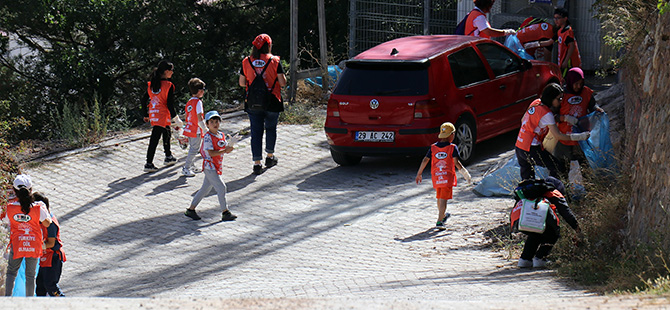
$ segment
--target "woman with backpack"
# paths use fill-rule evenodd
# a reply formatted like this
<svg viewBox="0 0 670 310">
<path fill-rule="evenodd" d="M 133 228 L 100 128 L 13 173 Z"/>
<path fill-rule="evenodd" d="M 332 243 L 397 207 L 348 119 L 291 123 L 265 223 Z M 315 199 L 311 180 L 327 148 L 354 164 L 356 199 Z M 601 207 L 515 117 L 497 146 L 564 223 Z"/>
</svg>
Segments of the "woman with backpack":
<svg viewBox="0 0 670 310">
<path fill-rule="evenodd" d="M 265 167 L 269 168 L 277 164 L 278 160 L 274 155 L 277 134 L 276 130 L 278 121 L 279 113 L 284 110 L 281 94 L 281 87 L 286 86 L 286 78 L 280 63 L 280 57 L 271 54 L 272 40 L 268 34 L 259 34 L 252 43 L 252 51 L 251 55 L 243 59 L 239 80 L 239 85 L 246 88 L 245 105 L 245 110 L 248 114 L 251 130 L 251 147 L 253 164 L 253 173 L 259 175 L 264 171 L 261 164 L 262 156 L 262 137 L 266 130 L 266 145 L 265 150 L 267 154 L 265 160 Z"/>
</svg>

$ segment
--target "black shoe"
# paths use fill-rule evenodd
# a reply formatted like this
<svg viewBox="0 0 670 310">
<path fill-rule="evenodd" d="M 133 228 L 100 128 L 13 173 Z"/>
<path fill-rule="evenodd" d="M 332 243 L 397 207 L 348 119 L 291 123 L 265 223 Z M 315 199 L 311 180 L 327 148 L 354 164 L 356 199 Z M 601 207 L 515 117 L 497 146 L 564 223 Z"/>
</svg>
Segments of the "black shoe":
<svg viewBox="0 0 670 310">
<path fill-rule="evenodd" d="M 187 209 L 186 210 L 184 213 L 184 215 L 194 220 L 200 220 L 201 218 L 202 217 L 198 216 L 195 210 Z"/>
<path fill-rule="evenodd" d="M 260 164 L 258 165 L 254 165 L 253 168 L 253 174 L 258 175 L 262 174 L 263 172 L 263 168 Z"/>
<path fill-rule="evenodd" d="M 177 161 L 177 159 L 173 156 L 172 155 L 165 157 L 164 164 L 164 165 L 169 166 L 174 165 Z"/>
<path fill-rule="evenodd" d="M 65 297 L 65 293 L 64 295 L 59 289 L 58 291 L 50 293 L 49 294 L 50 296 L 55 297 Z"/>
<path fill-rule="evenodd" d="M 152 163 L 146 163 L 144 167 L 144 172 L 153 172 L 158 171 L 158 168 Z"/>
<path fill-rule="evenodd" d="M 278 161 L 277 157 L 275 156 L 271 156 L 273 157 L 266 157 L 265 164 L 266 168 L 269 168 L 274 166 L 277 165 Z"/>
<path fill-rule="evenodd" d="M 233 221 L 238 217 L 234 215 L 228 210 L 227 210 L 222 213 L 222 221 Z"/>
</svg>

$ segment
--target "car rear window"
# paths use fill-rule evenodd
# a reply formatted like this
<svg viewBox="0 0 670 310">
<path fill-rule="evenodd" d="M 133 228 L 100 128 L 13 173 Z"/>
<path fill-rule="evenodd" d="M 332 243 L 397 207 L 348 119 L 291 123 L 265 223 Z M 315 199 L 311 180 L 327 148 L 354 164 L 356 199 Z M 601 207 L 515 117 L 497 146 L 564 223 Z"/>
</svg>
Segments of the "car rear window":
<svg viewBox="0 0 670 310">
<path fill-rule="evenodd" d="M 341 75 L 334 90 L 334 94 L 343 95 L 374 96 L 409 96 L 424 95 L 428 94 L 428 73 L 427 64 L 395 64 L 386 62 L 374 63 L 357 63 L 347 63 L 347 67 Z"/>
<path fill-rule="evenodd" d="M 488 74 L 484 65 L 480 58 L 472 47 L 467 47 L 448 56 L 448 60 L 450 65 L 454 81 L 457 87 L 461 87 L 483 81 L 488 80 Z"/>
</svg>

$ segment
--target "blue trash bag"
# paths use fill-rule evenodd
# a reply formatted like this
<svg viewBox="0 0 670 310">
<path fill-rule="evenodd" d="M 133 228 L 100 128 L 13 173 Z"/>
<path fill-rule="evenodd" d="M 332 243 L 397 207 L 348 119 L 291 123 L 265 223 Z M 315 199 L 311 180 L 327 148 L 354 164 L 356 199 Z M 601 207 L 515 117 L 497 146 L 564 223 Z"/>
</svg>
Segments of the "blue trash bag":
<svg viewBox="0 0 670 310">
<path fill-rule="evenodd" d="M 334 86 L 340 75 L 342 71 L 337 65 L 330 65 L 329 67 L 328 65 L 329 81 L 329 88 L 335 87 Z M 319 76 L 311 78 L 306 78 L 305 81 L 310 84 L 315 86 L 322 87 L 322 76 Z"/>
<path fill-rule="evenodd" d="M 528 60 L 532 60 L 535 58 L 528 54 L 520 42 L 516 35 L 510 35 L 506 37 L 504 45 L 522 58 Z"/>
<path fill-rule="evenodd" d="M 13 288 L 12 296 L 17 297 L 21 297 L 26 296 L 25 285 L 26 282 L 25 273 L 26 268 L 25 263 L 25 259 L 24 259 L 21 264 L 20 268 L 19 268 L 17 276 L 15 280 L 14 289 Z M 39 271 L 39 262 L 37 263 L 35 275 L 37 275 Z M 36 292 L 31 292 L 33 293 L 29 296 L 34 296 Z"/>
<path fill-rule="evenodd" d="M 581 123 L 583 119 L 588 119 L 591 128 L 589 140 L 579 141 L 579 144 L 583 151 L 592 169 L 597 172 L 606 172 L 613 173 L 616 169 L 616 165 L 613 147 L 610 137 L 609 130 L 609 119 L 607 114 L 595 111 L 579 119 Z M 575 127 L 572 129 L 576 129 L 579 127 Z"/>
<path fill-rule="evenodd" d="M 516 156 L 513 156 L 505 165 L 495 170 L 482 179 L 473 190 L 477 195 L 489 197 L 492 196 L 513 196 L 513 190 L 517 187 L 519 182 L 521 182 L 520 169 Z M 547 169 L 543 167 L 537 166 L 535 168 L 537 178 L 546 178 L 549 174 Z"/>
</svg>

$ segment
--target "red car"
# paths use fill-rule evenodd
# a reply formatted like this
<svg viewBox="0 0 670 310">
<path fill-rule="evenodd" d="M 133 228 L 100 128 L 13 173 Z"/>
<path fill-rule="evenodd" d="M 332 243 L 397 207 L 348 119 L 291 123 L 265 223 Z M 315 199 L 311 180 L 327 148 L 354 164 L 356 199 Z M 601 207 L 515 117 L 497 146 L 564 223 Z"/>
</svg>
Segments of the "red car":
<svg viewBox="0 0 670 310">
<path fill-rule="evenodd" d="M 530 103 L 540 95 L 546 84 L 561 81 L 559 68 L 553 63 L 523 59 L 498 42 L 478 37 L 453 35 L 435 35 L 405 37 L 383 43 L 348 60 L 328 102 L 325 129 L 332 157 L 340 165 L 357 165 L 363 156 L 371 156 L 425 153 L 430 145 L 436 141 L 440 125 L 447 120 L 456 125 L 456 142 L 461 161 L 466 164 L 472 159 L 476 143 L 519 128 L 522 116 Z"/>
</svg>

